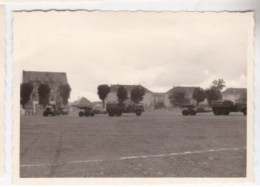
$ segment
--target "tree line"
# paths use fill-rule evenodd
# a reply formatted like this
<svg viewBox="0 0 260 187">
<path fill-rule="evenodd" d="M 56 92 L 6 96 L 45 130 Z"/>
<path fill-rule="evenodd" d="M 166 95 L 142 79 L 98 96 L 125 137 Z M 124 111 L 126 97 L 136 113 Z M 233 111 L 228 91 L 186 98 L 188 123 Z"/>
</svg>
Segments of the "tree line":
<svg viewBox="0 0 260 187">
<path fill-rule="evenodd" d="M 20 86 L 20 104 L 22 105 L 23 109 L 28 102 L 29 102 L 31 94 L 32 94 L 34 87 L 31 83 L 22 83 Z M 38 88 L 39 104 L 40 104 L 44 107 L 49 104 L 51 89 L 49 85 L 47 84 L 40 84 Z M 68 100 L 70 96 L 71 89 L 69 85 L 68 84 L 64 84 L 59 86 L 59 94 L 62 99 L 62 104 L 66 105 L 68 104 Z"/>
<path fill-rule="evenodd" d="M 197 106 L 206 99 L 207 99 L 209 106 L 211 106 L 212 102 L 217 100 L 221 100 L 222 99 L 222 95 L 221 92 L 225 86 L 225 82 L 223 79 L 219 79 L 213 81 L 211 86 L 207 89 L 198 88 L 194 88 L 192 95 L 192 97 L 196 102 L 196 104 Z M 189 103 L 189 99 L 187 98 L 186 97 L 186 92 L 184 91 L 178 91 L 176 92 L 172 92 L 169 97 L 169 99 L 172 105 L 177 106 L 181 106 Z"/>
<path fill-rule="evenodd" d="M 141 102 L 143 99 L 144 94 L 145 96 L 145 90 L 142 86 L 138 85 L 134 86 L 133 86 L 130 92 L 130 97 L 133 102 L 137 104 Z M 108 94 L 110 93 L 111 89 L 108 85 L 104 84 L 103 85 L 99 85 L 97 88 L 98 92 L 97 93 L 99 97 L 102 101 L 103 105 L 104 108 L 105 106 L 105 100 Z M 124 102 L 127 98 L 128 92 L 127 94 L 127 89 L 123 86 L 119 86 L 117 89 L 117 93 L 116 93 L 118 100 L 119 104 L 120 103 Z"/>
</svg>

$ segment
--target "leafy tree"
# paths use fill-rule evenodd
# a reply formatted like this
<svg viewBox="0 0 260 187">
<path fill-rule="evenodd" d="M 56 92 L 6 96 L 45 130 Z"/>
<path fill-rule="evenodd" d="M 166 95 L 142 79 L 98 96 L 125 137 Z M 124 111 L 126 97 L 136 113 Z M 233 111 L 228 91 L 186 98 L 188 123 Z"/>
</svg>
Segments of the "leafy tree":
<svg viewBox="0 0 260 187">
<path fill-rule="evenodd" d="M 177 92 L 172 92 L 169 97 L 170 101 L 173 106 L 181 107 L 181 106 L 189 103 L 189 99 L 186 98 L 186 92 L 180 91 L 175 91 Z"/>
<path fill-rule="evenodd" d="M 70 96 L 71 88 L 68 84 L 62 84 L 64 85 L 60 85 L 59 90 L 60 95 L 62 99 L 64 105 L 67 105 L 68 104 L 68 100 Z"/>
<path fill-rule="evenodd" d="M 120 103 L 121 103 L 125 100 L 127 99 L 127 89 L 126 91 L 125 87 L 121 86 L 119 86 L 117 92 L 117 96 Z"/>
<path fill-rule="evenodd" d="M 50 92 L 50 87 L 46 84 L 41 84 L 38 89 L 39 97 L 39 103 L 45 107 L 49 102 Z"/>
<path fill-rule="evenodd" d="M 225 81 L 222 79 L 217 79 L 219 80 L 214 80 L 212 83 L 212 87 L 215 87 L 219 89 L 220 91 L 223 90 L 224 86 L 225 88 Z"/>
<path fill-rule="evenodd" d="M 23 108 L 30 99 L 30 96 L 33 90 L 33 85 L 30 83 L 22 83 L 20 86 L 20 102 Z"/>
<path fill-rule="evenodd" d="M 136 103 L 138 103 L 143 100 L 143 96 L 145 95 L 145 89 L 141 86 L 134 86 L 131 91 L 131 100 Z"/>
<path fill-rule="evenodd" d="M 110 91 L 110 87 L 107 85 L 99 85 L 97 89 L 98 89 L 98 95 L 100 99 L 101 99 L 103 104 L 103 109 L 105 106 L 105 100 L 107 96 Z"/>
<path fill-rule="evenodd" d="M 198 107 L 199 103 L 204 101 L 206 97 L 206 93 L 203 89 L 198 87 L 199 88 L 194 88 L 194 90 L 192 96 L 195 101 L 196 99 L 197 105 Z"/>
<path fill-rule="evenodd" d="M 219 88 L 212 86 L 212 87 L 206 90 L 206 95 L 208 102 L 208 103 L 211 107 L 212 101 L 214 101 L 222 99 L 222 95 L 220 90 L 219 89 Z"/>
</svg>

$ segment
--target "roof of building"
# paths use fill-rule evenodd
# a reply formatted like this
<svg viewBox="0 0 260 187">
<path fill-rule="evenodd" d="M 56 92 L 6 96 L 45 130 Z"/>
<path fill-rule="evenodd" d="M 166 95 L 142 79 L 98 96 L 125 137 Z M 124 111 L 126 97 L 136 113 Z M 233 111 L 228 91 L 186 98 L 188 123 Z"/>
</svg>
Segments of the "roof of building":
<svg viewBox="0 0 260 187">
<path fill-rule="evenodd" d="M 152 91 L 148 90 L 148 89 L 141 85 L 125 85 L 115 84 L 117 85 L 112 85 L 110 86 L 111 92 L 116 92 L 119 87 L 122 86 L 129 92 L 131 92 L 132 88 L 135 86 L 140 86 L 144 88 L 146 93 L 152 93 Z"/>
<path fill-rule="evenodd" d="M 93 106 L 93 103 L 88 100 L 87 98 L 83 97 L 81 98 L 72 105 L 80 108 L 83 107 L 89 107 Z"/>
<path fill-rule="evenodd" d="M 247 92 L 247 89 L 245 88 L 227 88 L 226 90 L 222 92 L 222 94 L 227 95 L 239 95 Z"/>
<path fill-rule="evenodd" d="M 153 96 L 163 96 L 167 93 L 164 92 L 153 92 Z"/>
<path fill-rule="evenodd" d="M 23 83 L 33 82 L 37 81 L 42 82 L 58 82 L 62 84 L 68 84 L 67 77 L 65 72 L 49 72 L 31 71 L 23 71 L 23 75 L 22 79 Z"/>
</svg>

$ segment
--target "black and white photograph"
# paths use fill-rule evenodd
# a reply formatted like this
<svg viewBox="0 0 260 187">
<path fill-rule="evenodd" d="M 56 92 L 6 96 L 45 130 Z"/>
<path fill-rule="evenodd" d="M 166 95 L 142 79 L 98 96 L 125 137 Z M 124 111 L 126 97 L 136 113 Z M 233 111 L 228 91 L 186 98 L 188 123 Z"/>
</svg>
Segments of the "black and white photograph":
<svg viewBox="0 0 260 187">
<path fill-rule="evenodd" d="M 39 11 L 19 11 L 13 13 L 13 57 L 19 84 L 16 94 L 19 105 L 19 178 L 26 178 L 197 178 L 230 178 L 245 179 L 252 175 L 251 164 L 252 156 L 248 151 L 251 139 L 252 124 L 249 120 L 252 116 L 252 85 L 249 85 L 253 75 L 249 73 L 252 67 L 254 21 L 252 12 L 199 12 L 107 11 L 54 11 Z"/>
</svg>

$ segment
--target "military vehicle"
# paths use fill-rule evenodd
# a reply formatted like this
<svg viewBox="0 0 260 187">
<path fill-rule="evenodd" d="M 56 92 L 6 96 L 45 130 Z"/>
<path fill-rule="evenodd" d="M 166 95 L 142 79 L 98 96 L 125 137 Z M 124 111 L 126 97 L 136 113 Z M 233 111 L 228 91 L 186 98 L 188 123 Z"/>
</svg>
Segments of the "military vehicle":
<svg viewBox="0 0 260 187">
<path fill-rule="evenodd" d="M 207 109 L 199 107 L 195 107 L 194 105 L 184 105 L 180 108 L 183 108 L 182 113 L 182 115 L 187 116 L 187 115 L 191 115 L 193 116 L 197 114 L 197 113 L 201 113 L 212 112 L 212 110 Z"/>
<path fill-rule="evenodd" d="M 68 115 L 68 112 L 66 107 L 56 107 L 56 105 L 47 105 L 44 110 L 43 112 L 43 116 L 47 116 L 52 115 L 50 116 L 64 115 Z"/>
<path fill-rule="evenodd" d="M 80 107 L 81 111 L 79 111 L 79 117 L 83 117 L 84 116 L 88 117 L 91 116 L 92 117 L 96 114 L 92 111 L 92 107 Z"/>
<path fill-rule="evenodd" d="M 108 115 L 112 117 L 113 116 L 121 116 L 123 112 L 124 113 L 135 113 L 137 117 L 138 116 L 141 116 L 142 112 L 144 112 L 144 106 L 141 104 L 136 104 L 132 102 L 128 102 L 130 103 L 107 103 L 106 105 L 106 109 L 108 113 Z"/>
<path fill-rule="evenodd" d="M 213 111 L 214 115 L 229 115 L 230 112 L 241 112 L 245 115 L 247 115 L 247 104 L 243 102 L 235 102 L 235 103 L 229 100 L 225 100 L 221 101 L 216 101 L 212 102 L 211 106 Z"/>
<path fill-rule="evenodd" d="M 182 111 L 182 115 L 186 116 L 187 115 L 196 115 L 197 112 L 195 106 L 191 105 L 184 105 L 182 106 L 183 110 Z"/>
<path fill-rule="evenodd" d="M 106 110 L 102 109 L 98 107 L 91 108 L 93 107 L 89 106 L 90 107 L 77 107 L 80 108 L 79 115 L 81 117 L 85 116 L 88 117 L 90 116 L 91 117 L 95 116 L 97 114 L 105 114 L 107 113 Z"/>
</svg>

